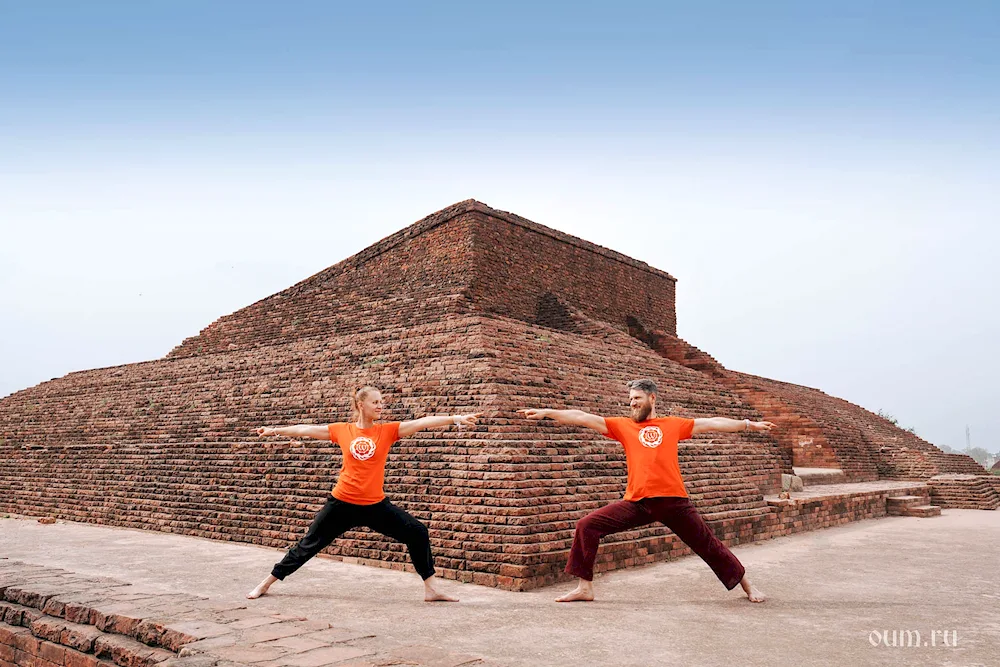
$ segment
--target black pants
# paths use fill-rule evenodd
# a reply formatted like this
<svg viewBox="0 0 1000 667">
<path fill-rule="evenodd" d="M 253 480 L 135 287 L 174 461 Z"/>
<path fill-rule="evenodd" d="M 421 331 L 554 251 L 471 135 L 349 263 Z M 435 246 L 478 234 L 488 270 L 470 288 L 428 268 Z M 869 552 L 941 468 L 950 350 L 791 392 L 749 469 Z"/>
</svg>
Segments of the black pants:
<svg viewBox="0 0 1000 667">
<path fill-rule="evenodd" d="M 294 572 L 338 537 L 352 528 L 363 526 L 406 544 L 412 561 L 418 574 L 425 580 L 435 574 L 430 546 L 428 531 L 425 525 L 414 517 L 385 499 L 378 503 L 370 505 L 358 505 L 345 502 L 331 496 L 316 516 L 307 533 L 272 570 L 272 575 L 280 580 Z"/>
</svg>

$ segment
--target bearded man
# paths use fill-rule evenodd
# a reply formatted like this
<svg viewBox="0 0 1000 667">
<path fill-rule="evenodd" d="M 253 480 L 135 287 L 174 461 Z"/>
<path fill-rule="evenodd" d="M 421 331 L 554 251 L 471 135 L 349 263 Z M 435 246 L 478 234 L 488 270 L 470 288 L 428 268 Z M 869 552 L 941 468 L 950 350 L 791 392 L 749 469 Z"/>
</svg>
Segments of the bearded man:
<svg viewBox="0 0 1000 667">
<path fill-rule="evenodd" d="M 587 427 L 621 443 L 625 449 L 628 475 L 624 499 L 588 514 L 577 525 L 566 572 L 579 578 L 577 588 L 556 600 L 560 602 L 594 601 L 593 571 L 600 539 L 605 536 L 657 522 L 664 524 L 709 565 L 729 591 L 739 584 L 751 602 L 762 602 L 766 597 L 751 584 L 741 563 L 714 534 L 690 502 L 680 474 L 677 443 L 699 433 L 714 432 L 768 431 L 774 427 L 773 423 L 720 417 L 691 419 L 671 416 L 659 417 L 656 411 L 657 386 L 651 379 L 640 379 L 629 382 L 631 417 L 603 417 L 578 410 L 528 409 L 519 411 L 532 420 L 551 418 L 560 423 Z"/>
</svg>

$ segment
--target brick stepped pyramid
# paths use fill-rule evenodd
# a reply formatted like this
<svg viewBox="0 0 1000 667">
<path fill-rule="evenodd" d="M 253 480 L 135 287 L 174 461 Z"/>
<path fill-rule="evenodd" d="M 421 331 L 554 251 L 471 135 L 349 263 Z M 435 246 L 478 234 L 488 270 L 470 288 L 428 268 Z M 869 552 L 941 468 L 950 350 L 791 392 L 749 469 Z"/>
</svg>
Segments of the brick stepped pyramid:
<svg viewBox="0 0 1000 667">
<path fill-rule="evenodd" d="M 469 200 L 436 213 L 290 288 L 218 320 L 159 360 L 70 374 L 0 399 L 0 511 L 159 530 L 286 548 L 299 537 L 328 492 L 340 463 L 339 448 L 318 441 L 280 443 L 253 438 L 258 425 L 346 421 L 348 388 L 369 382 L 384 390 L 391 419 L 408 419 L 430 414 L 483 411 L 488 419 L 474 429 L 425 432 L 397 444 L 387 466 L 386 489 L 392 499 L 427 523 L 443 576 L 521 591 L 558 580 L 571 542 L 573 525 L 586 512 L 622 496 L 626 470 L 621 446 L 586 430 L 521 419 L 514 411 L 523 407 L 576 407 L 607 415 L 625 414 L 625 380 L 653 376 L 661 384 L 660 411 L 669 415 L 771 418 L 783 427 L 773 434 L 735 434 L 696 438 L 680 447 L 681 465 L 693 500 L 719 535 L 732 543 L 776 535 L 816 522 L 792 518 L 767 500 L 797 463 L 840 468 L 852 482 L 878 478 L 881 457 L 857 434 L 859 417 L 819 391 L 734 373 L 676 337 L 675 279 L 645 263 Z M 666 529 L 653 527 L 620 536 L 604 549 L 599 568 L 610 569 L 679 555 L 686 550 Z M 352 531 L 328 550 L 327 555 L 395 568 L 409 567 L 404 547 L 366 531 Z M 921 452 L 936 473 L 966 470 L 925 442 Z M 810 450 L 800 445 L 810 437 L 821 445 Z M 864 516 L 867 510 L 833 516 Z"/>
<path fill-rule="evenodd" d="M 266 662 L 273 667 L 312 667 L 341 664 L 434 666 L 444 664 L 486 667 L 486 662 L 477 657 L 422 646 L 400 645 L 368 633 L 332 625 L 327 622 L 258 611 L 241 604 L 219 604 L 198 596 L 146 590 L 110 578 L 81 576 L 64 570 L 0 559 L 0 665 L 23 665 L 33 667 L 235 667 Z"/>
</svg>

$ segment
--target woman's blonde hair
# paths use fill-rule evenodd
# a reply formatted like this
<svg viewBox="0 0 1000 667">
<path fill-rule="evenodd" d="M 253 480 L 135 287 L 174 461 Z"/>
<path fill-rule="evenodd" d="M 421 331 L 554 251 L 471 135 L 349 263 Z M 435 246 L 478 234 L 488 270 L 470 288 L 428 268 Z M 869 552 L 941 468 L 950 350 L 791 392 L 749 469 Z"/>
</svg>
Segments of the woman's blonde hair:
<svg viewBox="0 0 1000 667">
<path fill-rule="evenodd" d="M 353 389 L 350 400 L 350 407 L 352 411 L 352 421 L 356 421 L 360 418 L 361 414 L 360 406 L 368 394 L 374 391 L 380 391 L 376 388 L 368 385 Z"/>
</svg>

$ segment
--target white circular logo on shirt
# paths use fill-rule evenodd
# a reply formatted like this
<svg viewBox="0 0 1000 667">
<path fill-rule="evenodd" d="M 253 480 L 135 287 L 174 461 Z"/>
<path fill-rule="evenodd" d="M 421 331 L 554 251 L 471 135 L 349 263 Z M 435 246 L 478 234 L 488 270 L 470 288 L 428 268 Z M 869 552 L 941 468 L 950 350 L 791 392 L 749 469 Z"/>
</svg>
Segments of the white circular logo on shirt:
<svg viewBox="0 0 1000 667">
<path fill-rule="evenodd" d="M 657 448 L 662 442 L 663 438 L 663 434 L 661 430 L 658 426 L 648 426 L 641 429 L 638 434 L 640 442 L 643 446 L 650 448 Z"/>
<path fill-rule="evenodd" d="M 355 459 L 362 461 L 370 459 L 376 453 L 376 443 L 370 438 L 363 436 L 359 436 L 352 441 L 349 447 L 350 452 Z"/>
</svg>

